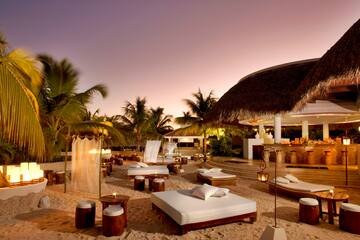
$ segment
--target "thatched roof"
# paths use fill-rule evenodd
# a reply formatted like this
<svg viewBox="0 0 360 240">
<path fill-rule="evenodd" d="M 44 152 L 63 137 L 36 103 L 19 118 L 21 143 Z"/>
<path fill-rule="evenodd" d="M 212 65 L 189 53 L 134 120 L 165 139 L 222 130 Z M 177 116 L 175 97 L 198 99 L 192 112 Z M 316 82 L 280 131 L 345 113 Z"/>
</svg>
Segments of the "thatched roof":
<svg viewBox="0 0 360 240">
<path fill-rule="evenodd" d="M 297 110 L 304 106 L 310 100 L 323 96 L 327 94 L 331 86 L 338 85 L 357 85 L 360 78 L 360 18 L 338 41 L 334 46 L 329 49 L 310 71 L 294 94 L 293 101 L 297 102 L 295 110 Z"/>
<path fill-rule="evenodd" d="M 200 136 L 202 135 L 201 130 L 197 127 L 192 126 L 188 126 L 188 127 L 179 128 L 175 130 L 165 134 L 164 137 L 186 137 L 184 136 L 191 137 L 189 136 L 194 137 Z"/>
<path fill-rule="evenodd" d="M 239 82 L 221 97 L 207 117 L 205 121 L 232 121 L 245 118 L 290 111 L 293 109 L 295 103 L 291 101 L 293 93 L 294 93 L 310 70 L 319 59 L 310 59 L 307 60 L 289 63 L 276 66 L 259 71 L 242 78 Z"/>
</svg>

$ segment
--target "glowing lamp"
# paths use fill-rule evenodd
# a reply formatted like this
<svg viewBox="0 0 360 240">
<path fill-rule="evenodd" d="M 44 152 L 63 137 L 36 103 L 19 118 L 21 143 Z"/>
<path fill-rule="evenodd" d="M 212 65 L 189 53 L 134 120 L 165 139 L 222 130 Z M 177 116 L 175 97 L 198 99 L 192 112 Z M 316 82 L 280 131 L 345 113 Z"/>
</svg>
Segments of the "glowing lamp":
<svg viewBox="0 0 360 240">
<path fill-rule="evenodd" d="M 20 163 L 20 171 L 22 172 L 29 169 L 29 163 L 27 162 L 22 162 L 24 163 Z"/>
<path fill-rule="evenodd" d="M 3 173 L 3 166 L 0 166 L 0 173 Z"/>
<path fill-rule="evenodd" d="M 26 170 L 22 171 L 22 182 L 30 182 L 32 179 L 30 173 L 30 171 L 29 170 Z"/>
<path fill-rule="evenodd" d="M 89 152 L 89 154 L 97 154 L 98 153 L 97 149 L 91 149 Z"/>
<path fill-rule="evenodd" d="M 114 199 L 115 197 L 116 199 L 116 195 L 117 195 L 115 191 L 112 195 Z"/>
<path fill-rule="evenodd" d="M 268 181 L 269 177 L 269 173 L 262 171 L 258 172 L 257 173 L 257 177 L 258 181 L 266 183 Z"/>
<path fill-rule="evenodd" d="M 334 190 L 332 189 L 330 189 L 329 192 L 332 197 L 334 196 Z"/>
<path fill-rule="evenodd" d="M 19 182 L 21 181 L 20 174 L 20 168 L 18 167 L 13 167 L 11 170 L 11 171 L 9 175 L 10 176 L 9 179 L 10 184 L 20 183 Z"/>
<path fill-rule="evenodd" d="M 350 141 L 351 143 L 350 138 L 344 137 L 343 140 L 343 145 L 350 145 Z"/>
</svg>

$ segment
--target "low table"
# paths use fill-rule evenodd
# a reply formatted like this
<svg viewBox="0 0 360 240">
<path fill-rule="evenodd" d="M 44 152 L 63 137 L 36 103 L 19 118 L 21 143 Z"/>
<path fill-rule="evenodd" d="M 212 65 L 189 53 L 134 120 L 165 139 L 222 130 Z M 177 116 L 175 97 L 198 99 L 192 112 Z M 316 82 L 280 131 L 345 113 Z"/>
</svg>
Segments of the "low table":
<svg viewBox="0 0 360 240">
<path fill-rule="evenodd" d="M 104 195 L 106 196 L 102 196 L 99 200 L 101 201 L 102 205 L 102 210 L 103 210 L 110 205 L 120 205 L 122 206 L 124 210 L 125 220 L 125 228 L 127 225 L 127 204 L 130 197 L 125 195 L 115 195 L 117 196 L 111 195 Z"/>
<path fill-rule="evenodd" d="M 318 199 L 320 211 L 320 218 L 322 218 L 322 215 L 327 213 L 322 211 L 322 200 L 324 200 L 327 202 L 328 212 L 327 211 L 329 224 L 334 224 L 334 216 L 338 216 L 337 212 L 336 211 L 336 202 L 348 202 L 349 196 L 346 192 L 346 190 L 336 189 L 335 189 L 333 195 L 329 192 L 319 192 L 315 193 L 316 198 Z"/>
</svg>

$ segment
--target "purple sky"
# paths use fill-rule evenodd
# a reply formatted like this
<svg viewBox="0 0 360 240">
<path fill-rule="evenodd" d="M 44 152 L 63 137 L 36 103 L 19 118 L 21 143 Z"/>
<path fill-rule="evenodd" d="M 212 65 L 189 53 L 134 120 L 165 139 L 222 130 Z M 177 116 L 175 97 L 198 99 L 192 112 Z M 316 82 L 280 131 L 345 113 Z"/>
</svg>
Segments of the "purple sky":
<svg viewBox="0 0 360 240">
<path fill-rule="evenodd" d="M 96 98 L 90 107 L 92 111 L 98 108 L 107 115 L 120 114 L 126 100 L 134 101 L 137 96 L 146 97 L 151 107 L 163 106 L 167 114 L 178 116 L 187 109 L 182 100 L 189 97 L 199 88 L 207 93 L 212 89 L 219 98 L 242 77 L 260 69 L 287 62 L 310 58 L 319 57 L 325 53 L 360 16 L 360 1 L 356 0 L 316 0 L 289 1 L 285 0 L 250 1 L 187 0 L 139 1 L 135 0 L 123 1 L 111 0 L 99 1 L 2 0 L 0 4 L 0 31 L 4 33 L 12 47 L 23 47 L 34 53 L 47 53 L 58 59 L 67 57 L 81 73 L 79 90 L 83 90 L 98 83 L 105 83 L 109 88 L 109 95 L 106 99 Z"/>
</svg>

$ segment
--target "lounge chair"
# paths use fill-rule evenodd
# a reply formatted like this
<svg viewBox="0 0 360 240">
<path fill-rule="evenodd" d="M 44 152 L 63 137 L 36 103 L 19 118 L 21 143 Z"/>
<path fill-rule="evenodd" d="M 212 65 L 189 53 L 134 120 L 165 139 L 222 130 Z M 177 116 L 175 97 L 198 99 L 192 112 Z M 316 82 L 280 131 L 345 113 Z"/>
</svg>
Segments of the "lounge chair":
<svg viewBox="0 0 360 240">
<path fill-rule="evenodd" d="M 290 181 L 287 183 L 281 181 L 281 179 L 277 181 L 276 187 L 277 193 L 288 196 L 296 198 L 310 197 L 314 197 L 316 192 L 328 191 L 334 189 L 334 187 L 333 186 L 318 184 L 311 183 L 299 180 L 296 178 L 296 182 L 288 180 Z M 275 189 L 275 181 L 273 178 L 273 180 L 269 182 L 269 191 L 274 193 Z M 294 179 L 294 175 L 290 178 Z"/>
<path fill-rule="evenodd" d="M 177 191 L 169 191 L 152 193 L 151 198 L 153 209 L 159 209 L 170 217 L 177 224 L 180 229 L 181 234 L 184 234 L 192 230 L 215 226 L 229 223 L 238 222 L 247 218 L 250 218 L 250 222 L 255 222 L 257 214 L 256 206 L 256 202 L 231 193 L 228 193 L 226 197 L 211 197 L 206 200 L 199 199 L 191 195 L 192 191 L 190 190 L 179 190 Z"/>
<path fill-rule="evenodd" d="M 197 177 L 198 181 L 214 186 L 232 185 L 236 185 L 236 175 L 228 174 L 221 171 L 221 169 L 217 168 L 213 168 L 211 169 L 198 169 L 197 173 Z"/>
<path fill-rule="evenodd" d="M 154 175 L 166 177 L 170 176 L 169 175 L 169 171 L 167 167 L 168 166 L 147 166 L 140 163 L 143 167 L 138 165 L 139 163 L 138 164 L 132 165 L 128 168 L 128 170 L 127 174 L 129 178 L 133 178 L 136 176 L 143 176 L 148 177 Z"/>
</svg>

